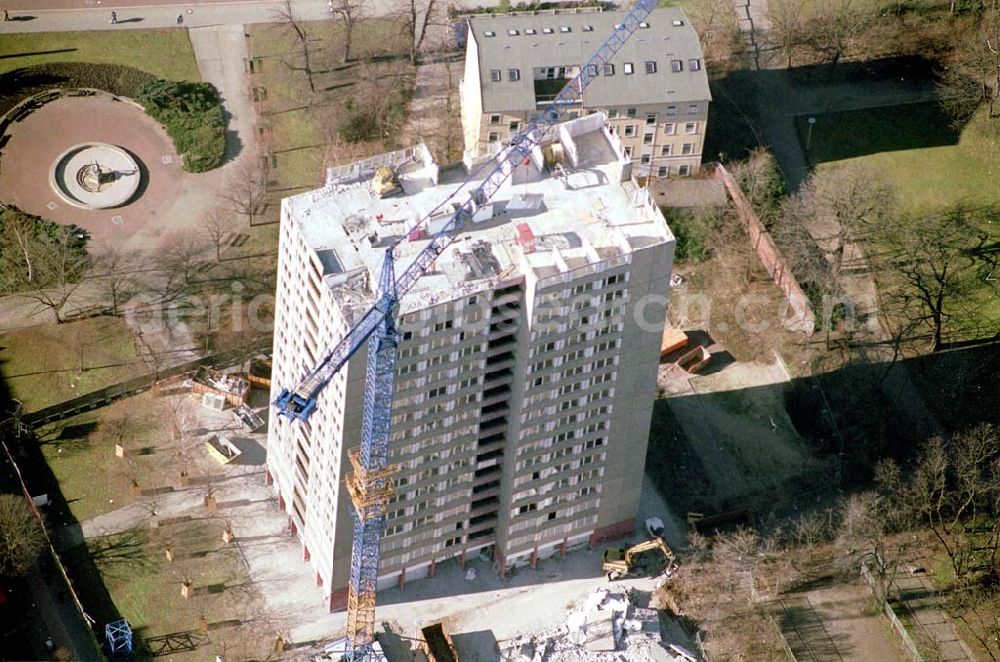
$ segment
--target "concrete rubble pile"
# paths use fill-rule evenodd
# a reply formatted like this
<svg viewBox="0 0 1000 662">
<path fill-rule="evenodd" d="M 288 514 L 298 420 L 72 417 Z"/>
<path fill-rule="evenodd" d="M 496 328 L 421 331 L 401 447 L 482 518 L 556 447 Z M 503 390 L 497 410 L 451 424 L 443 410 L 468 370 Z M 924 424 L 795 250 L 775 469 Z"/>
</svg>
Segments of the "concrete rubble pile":
<svg viewBox="0 0 1000 662">
<path fill-rule="evenodd" d="M 670 651 L 667 643 L 662 641 L 658 612 L 654 609 L 642 608 L 633 604 L 625 592 L 613 592 L 601 587 L 569 612 L 563 624 L 555 628 L 530 635 L 525 635 L 508 642 L 503 658 L 523 662 L 686 662 L 686 657 Z"/>
</svg>

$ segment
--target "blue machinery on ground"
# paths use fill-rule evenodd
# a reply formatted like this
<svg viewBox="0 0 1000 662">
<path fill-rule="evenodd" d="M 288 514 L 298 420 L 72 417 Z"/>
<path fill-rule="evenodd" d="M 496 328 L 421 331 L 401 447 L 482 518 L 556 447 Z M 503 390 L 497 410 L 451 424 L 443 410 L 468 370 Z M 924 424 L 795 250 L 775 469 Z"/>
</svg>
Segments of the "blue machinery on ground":
<svg viewBox="0 0 1000 662">
<path fill-rule="evenodd" d="M 123 661 L 131 661 L 133 658 L 133 634 L 127 620 L 122 619 L 111 623 L 108 623 L 105 628 L 105 636 L 108 658 L 114 662 Z"/>
<path fill-rule="evenodd" d="M 639 0 L 612 33 L 540 115 L 536 116 L 499 156 L 495 168 L 455 206 L 450 219 L 398 278 L 395 273 L 394 252 L 402 237 L 386 249 L 374 305 L 296 386 L 282 391 L 274 402 L 280 416 L 306 421 L 316 407 L 319 394 L 363 343 L 368 342 L 361 448 L 348 452 L 354 471 L 346 482 L 354 507 L 354 531 L 351 574 L 348 590 L 347 661 L 362 662 L 373 659 L 375 607 L 381 537 L 384 529 L 386 508 L 395 491 L 395 468 L 388 465 L 392 401 L 398 344 L 395 321 L 400 298 L 405 295 L 460 233 L 477 209 L 487 202 L 563 116 L 567 108 L 582 103 L 584 90 L 632 35 L 657 4 L 657 0 Z M 473 175 L 462 186 L 404 233 L 402 238 L 426 224 L 431 217 L 471 184 Z"/>
</svg>

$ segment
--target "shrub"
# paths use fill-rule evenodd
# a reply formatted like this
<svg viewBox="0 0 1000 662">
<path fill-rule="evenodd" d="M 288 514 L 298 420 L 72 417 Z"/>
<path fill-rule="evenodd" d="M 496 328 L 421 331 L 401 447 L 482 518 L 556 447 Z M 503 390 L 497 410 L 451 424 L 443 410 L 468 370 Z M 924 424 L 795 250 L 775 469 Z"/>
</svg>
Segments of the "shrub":
<svg viewBox="0 0 1000 662">
<path fill-rule="evenodd" d="M 75 226 L 58 224 L 21 211 L 12 205 L 0 209 L 0 294 L 6 294 L 50 285 L 67 274 L 66 268 L 86 265 L 88 260 L 86 248 L 86 234 Z M 33 280 L 28 281 L 28 267 L 29 259 L 34 266 Z M 67 258 L 65 262 L 57 261 L 53 265 L 52 256 Z"/>
<path fill-rule="evenodd" d="M 190 172 L 203 172 L 221 165 L 225 154 L 225 134 L 226 124 L 217 90 L 209 83 L 153 80 L 143 85 L 136 97 L 148 114 L 162 124 L 174 142 L 175 147 L 182 157 L 184 169 Z"/>
<path fill-rule="evenodd" d="M 718 214 L 710 208 L 679 208 L 663 207 L 661 210 L 676 240 L 675 253 L 675 261 L 697 263 L 710 257 L 713 240 L 717 234 L 717 229 L 720 222 Z"/>
<path fill-rule="evenodd" d="M 0 114 L 4 114 L 23 99 L 50 89 L 90 88 L 102 90 L 114 95 L 136 98 L 144 85 L 155 80 L 154 76 L 142 70 L 122 65 L 67 62 L 60 62 L 21 68 L 0 75 Z"/>
</svg>

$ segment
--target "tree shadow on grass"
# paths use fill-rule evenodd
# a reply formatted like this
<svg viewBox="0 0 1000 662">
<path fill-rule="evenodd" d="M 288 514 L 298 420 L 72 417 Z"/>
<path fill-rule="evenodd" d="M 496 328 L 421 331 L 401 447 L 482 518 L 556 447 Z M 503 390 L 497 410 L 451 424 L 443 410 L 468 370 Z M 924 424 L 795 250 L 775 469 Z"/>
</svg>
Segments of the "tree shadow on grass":
<svg viewBox="0 0 1000 662">
<path fill-rule="evenodd" d="M 91 541 L 87 545 L 94 563 L 104 572 L 110 574 L 116 574 L 116 570 L 124 563 L 125 567 L 121 569 L 127 572 L 152 567 L 156 564 L 148 554 L 145 546 L 148 540 L 148 535 L 145 530 L 134 528 L 121 533 L 97 538 Z"/>
</svg>

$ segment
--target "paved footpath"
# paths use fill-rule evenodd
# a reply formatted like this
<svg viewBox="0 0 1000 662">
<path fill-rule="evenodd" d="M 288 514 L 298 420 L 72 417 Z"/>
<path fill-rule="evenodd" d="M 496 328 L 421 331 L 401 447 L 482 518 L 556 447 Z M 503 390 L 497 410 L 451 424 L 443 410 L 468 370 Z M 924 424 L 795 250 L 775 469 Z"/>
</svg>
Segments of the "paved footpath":
<svg viewBox="0 0 1000 662">
<path fill-rule="evenodd" d="M 215 0 L 211 2 L 197 2 L 179 3 L 174 0 L 12 0 L 0 3 L 0 9 L 8 9 L 13 20 L 0 23 L 0 34 L 9 33 L 139 29 L 177 27 L 177 16 L 183 16 L 183 28 L 194 28 L 217 25 L 279 22 L 285 2 L 272 0 Z M 293 0 L 294 17 L 305 20 L 332 19 L 326 0 Z M 369 16 L 387 16 L 399 12 L 399 0 L 369 0 L 366 8 Z M 454 3 L 457 7 L 496 6 L 500 0 L 460 0 Z M 110 25 L 110 13 L 113 9 L 117 12 L 118 24 Z"/>
</svg>

